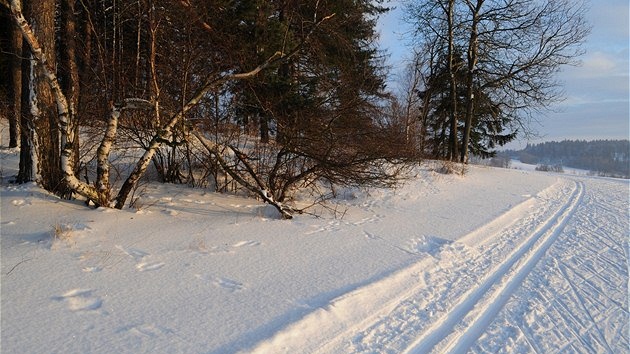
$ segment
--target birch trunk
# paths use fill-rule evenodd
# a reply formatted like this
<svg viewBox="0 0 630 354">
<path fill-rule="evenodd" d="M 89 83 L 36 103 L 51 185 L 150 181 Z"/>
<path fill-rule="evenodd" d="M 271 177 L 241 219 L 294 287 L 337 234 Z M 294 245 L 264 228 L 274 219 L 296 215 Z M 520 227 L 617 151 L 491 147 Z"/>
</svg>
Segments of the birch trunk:
<svg viewBox="0 0 630 354">
<path fill-rule="evenodd" d="M 116 107 L 112 107 L 109 121 L 103 138 L 97 150 L 97 168 L 96 189 L 99 195 L 99 199 L 98 204 L 104 206 L 110 206 L 111 199 L 110 174 L 110 169 L 109 158 L 112 146 L 115 140 L 120 114 L 120 110 Z"/>
<path fill-rule="evenodd" d="M 68 131 L 69 127 L 68 122 L 70 112 L 67 100 L 61 89 L 53 68 L 47 60 L 44 54 L 37 37 L 23 15 L 20 0 L 12 0 L 9 2 L 11 11 L 18 26 L 21 30 L 25 40 L 29 46 L 34 60 L 39 64 L 43 75 L 47 81 L 53 93 L 55 99 L 58 116 L 59 129 L 61 137 L 61 149 L 60 163 L 63 174 L 63 181 L 69 189 L 91 200 L 96 202 L 100 199 L 96 189 L 79 180 L 75 175 L 72 162 L 73 146 L 73 141 L 68 140 Z"/>
</svg>

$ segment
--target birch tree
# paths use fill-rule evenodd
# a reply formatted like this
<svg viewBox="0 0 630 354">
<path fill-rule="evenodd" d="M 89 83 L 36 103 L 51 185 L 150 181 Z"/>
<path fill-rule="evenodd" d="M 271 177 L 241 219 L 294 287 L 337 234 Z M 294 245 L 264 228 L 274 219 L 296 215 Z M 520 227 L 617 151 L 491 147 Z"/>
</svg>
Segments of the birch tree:
<svg viewBox="0 0 630 354">
<path fill-rule="evenodd" d="M 146 170 L 157 148 L 168 139 L 174 126 L 211 91 L 217 87 L 234 80 L 243 80 L 250 79 L 269 67 L 296 54 L 319 24 L 331 18 L 333 14 L 318 19 L 309 32 L 298 45 L 287 52 L 275 52 L 263 62 L 251 70 L 244 72 L 217 74 L 213 73 L 207 77 L 191 98 L 175 113 L 170 117 L 153 138 L 120 189 L 114 200 L 112 200 L 109 182 L 109 156 L 114 138 L 117 132 L 120 115 L 124 110 L 151 107 L 156 107 L 156 102 L 132 98 L 123 100 L 122 105 L 112 105 L 107 128 L 97 154 L 98 172 L 96 186 L 91 186 L 79 180 L 74 173 L 72 154 L 73 154 L 73 142 L 69 122 L 73 117 L 74 112 L 71 108 L 66 95 L 61 88 L 55 69 L 46 53 L 46 47 L 42 46 L 37 35 L 29 24 L 23 14 L 20 0 L 12 0 L 1 4 L 8 6 L 28 45 L 34 61 L 41 70 L 35 77 L 44 81 L 56 104 L 49 103 L 47 107 L 56 107 L 58 119 L 54 121 L 54 127 L 60 130 L 61 149 L 59 171 L 63 171 L 65 186 L 98 205 L 108 206 L 112 203 L 117 208 L 122 208 L 130 192 Z M 47 11 L 48 15 L 55 12 Z"/>
<path fill-rule="evenodd" d="M 55 121 L 60 151 L 58 170 L 62 172 L 62 186 L 100 206 L 122 208 L 164 144 L 174 147 L 192 131 L 224 172 L 245 189 L 278 209 L 285 218 L 298 211 L 285 203 L 293 189 L 325 180 L 331 183 L 376 185 L 391 184 L 396 180 L 396 170 L 386 165 L 399 159 L 399 136 L 383 122 L 378 101 L 385 98 L 383 74 L 373 42 L 375 18 L 383 9 L 370 1 L 318 2 L 305 4 L 275 3 L 270 17 L 259 12 L 253 26 L 264 26 L 279 39 L 272 43 L 260 36 L 256 56 L 249 56 L 247 21 L 238 15 L 243 3 L 227 1 L 221 4 L 194 1 L 172 2 L 157 0 L 81 2 L 81 12 L 73 11 L 71 3 L 64 3 L 62 13 L 67 22 L 62 28 L 63 50 L 50 49 L 42 44 L 23 13 L 20 0 L 0 1 L 9 6 L 35 64 L 40 68 L 34 77 L 44 80 L 54 99 Z M 211 98 L 219 98 L 230 104 L 235 101 L 237 87 L 248 85 L 263 77 L 278 77 L 286 82 L 278 97 L 290 98 L 292 106 L 283 101 L 269 110 L 269 124 L 256 139 L 246 135 L 244 145 L 239 140 L 218 142 L 209 141 L 202 118 L 212 111 Z M 90 128 L 96 130 L 100 140 L 93 160 L 96 168 L 94 183 L 77 178 L 78 115 L 94 115 Z M 112 180 L 112 156 L 121 132 L 141 134 L 140 154 L 121 184 Z M 97 97 L 92 111 L 82 111 L 86 92 Z M 261 89 L 257 103 L 274 101 L 275 97 Z M 52 52 L 61 54 L 60 66 L 47 56 Z M 76 30 L 73 14 L 81 16 L 81 30 Z M 92 70 L 81 72 L 78 57 Z M 258 150 L 270 155 L 249 157 Z M 239 122 L 232 116 L 226 125 Z M 82 41 L 71 40 L 79 35 Z"/>
</svg>

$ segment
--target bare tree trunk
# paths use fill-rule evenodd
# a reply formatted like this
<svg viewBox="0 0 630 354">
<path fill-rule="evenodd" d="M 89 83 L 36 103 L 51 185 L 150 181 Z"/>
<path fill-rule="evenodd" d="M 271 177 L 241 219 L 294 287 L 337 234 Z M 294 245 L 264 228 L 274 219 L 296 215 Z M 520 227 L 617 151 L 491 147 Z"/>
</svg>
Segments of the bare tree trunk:
<svg viewBox="0 0 630 354">
<path fill-rule="evenodd" d="M 21 30 L 32 55 L 33 61 L 38 63 L 42 73 L 39 75 L 46 79 L 55 99 L 58 116 L 59 129 L 61 136 L 60 140 L 62 149 L 60 157 L 60 169 L 64 176 L 64 181 L 69 189 L 80 194 L 93 201 L 98 201 L 99 197 L 97 191 L 92 187 L 80 181 L 75 176 L 71 157 L 73 152 L 73 141 L 68 141 L 68 131 L 69 127 L 68 123 L 70 112 L 67 100 L 61 89 L 58 79 L 52 67 L 48 61 L 36 36 L 29 24 L 23 16 L 20 0 L 12 0 L 9 2 L 12 14 L 18 26 Z M 24 51 L 27 52 L 27 46 L 24 46 Z"/>
<path fill-rule="evenodd" d="M 21 101 L 20 105 L 21 109 L 20 114 L 20 148 L 19 171 L 16 180 L 17 183 L 24 183 L 34 181 L 36 172 L 35 144 L 36 144 L 34 128 L 31 115 L 27 112 L 29 105 L 30 98 L 29 83 L 32 70 L 31 66 L 34 65 L 33 60 L 23 59 L 21 62 Z M 22 58 L 28 58 L 31 56 L 30 49 L 28 46 L 23 46 L 20 54 Z"/>
<path fill-rule="evenodd" d="M 30 78 L 32 91 L 29 103 L 38 141 L 37 149 L 38 159 L 38 172 L 42 186 L 47 190 L 61 195 L 65 194 L 62 183 L 63 178 L 60 167 L 60 133 L 58 125 L 57 111 L 55 105 L 55 98 L 46 78 L 43 74 L 43 69 L 38 61 L 35 67 L 35 74 Z M 55 68 L 55 0 L 42 0 L 27 3 L 27 15 L 33 25 L 32 29 L 37 37 L 46 60 L 50 68 Z"/>
<path fill-rule="evenodd" d="M 96 188 L 98 192 L 100 200 L 98 201 L 98 205 L 109 206 L 111 198 L 110 176 L 109 169 L 109 157 L 112 146 L 115 140 L 120 114 L 120 109 L 116 107 L 111 107 L 111 113 L 105 133 L 97 150 L 97 167 Z"/>
<path fill-rule="evenodd" d="M 77 39 L 77 31 L 75 11 L 75 0 L 63 0 L 61 8 L 62 45 L 60 53 L 62 62 L 60 66 L 60 76 L 62 77 L 63 91 L 66 96 L 68 101 L 71 120 L 68 121 L 69 127 L 68 133 L 69 135 L 68 139 L 74 142 L 73 161 L 73 165 L 77 168 L 79 164 L 79 136 L 78 132 L 79 122 L 78 108 L 80 93 L 80 81 L 78 63 L 76 37 Z"/>
<path fill-rule="evenodd" d="M 457 82 L 456 73 L 457 69 L 454 62 L 454 43 L 455 39 L 454 26 L 454 14 L 455 0 L 449 0 L 447 10 L 448 42 L 448 67 L 450 79 L 450 98 L 451 102 L 450 119 L 450 129 L 449 152 L 449 159 L 453 161 L 458 158 L 458 135 L 457 133 L 458 125 L 457 94 Z"/>
<path fill-rule="evenodd" d="M 463 138 L 461 154 L 461 163 L 468 163 L 469 153 L 469 143 L 474 113 L 474 73 L 478 58 L 477 59 L 478 43 L 478 33 L 479 15 L 484 2 L 484 0 L 477 0 L 475 5 L 471 1 L 467 1 L 467 4 L 472 14 L 472 20 L 471 24 L 467 55 L 466 94 L 466 108 L 465 125 L 463 134 Z"/>
<path fill-rule="evenodd" d="M 9 147 L 12 148 L 19 146 L 20 135 L 20 131 L 22 84 L 22 42 L 23 44 L 22 34 L 18 27 L 13 23 L 11 23 L 11 46 L 12 50 L 11 63 L 11 82 L 12 92 L 9 98 L 11 101 L 11 110 L 9 114 L 9 132 L 10 136 Z"/>
</svg>

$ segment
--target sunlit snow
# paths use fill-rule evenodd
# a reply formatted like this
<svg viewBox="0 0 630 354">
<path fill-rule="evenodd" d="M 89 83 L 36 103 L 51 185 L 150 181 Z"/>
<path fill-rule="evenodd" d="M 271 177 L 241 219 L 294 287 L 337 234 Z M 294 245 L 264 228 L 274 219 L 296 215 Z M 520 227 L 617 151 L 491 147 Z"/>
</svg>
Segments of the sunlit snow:
<svg viewBox="0 0 630 354">
<path fill-rule="evenodd" d="M 1 349 L 3 353 L 377 353 L 474 352 L 478 353 L 625 352 L 628 347 L 628 181 L 471 166 L 466 177 L 433 173 L 430 163 L 422 166 L 404 186 L 391 190 L 340 190 L 336 218 L 324 209 L 288 221 L 278 220 L 273 210 L 255 200 L 174 185 L 148 184 L 140 196 L 137 209 L 90 209 L 79 201 L 59 200 L 34 184 L 16 185 L 6 183 L 17 167 L 17 150 L 1 150 L 3 183 L 1 187 Z"/>
</svg>

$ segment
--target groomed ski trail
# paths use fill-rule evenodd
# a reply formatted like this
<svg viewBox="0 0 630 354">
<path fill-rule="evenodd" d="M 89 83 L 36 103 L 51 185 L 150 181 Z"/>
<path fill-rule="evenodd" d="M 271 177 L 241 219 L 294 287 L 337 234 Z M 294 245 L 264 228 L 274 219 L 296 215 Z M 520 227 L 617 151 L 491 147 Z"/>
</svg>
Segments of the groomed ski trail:
<svg viewBox="0 0 630 354">
<path fill-rule="evenodd" d="M 628 287 L 628 267 L 630 256 L 628 237 L 630 233 L 629 181 L 597 178 L 578 178 L 584 182 L 585 190 L 580 204 L 562 232 L 543 257 L 510 298 L 481 336 L 468 350 L 473 353 L 495 353 L 499 352 L 520 353 L 627 353 L 630 346 L 630 327 Z"/>
<path fill-rule="evenodd" d="M 390 276 L 344 295 L 293 323 L 270 338 L 259 343 L 251 352 L 258 353 L 337 353 L 392 352 L 423 353 L 435 348 L 459 350 L 466 350 L 482 333 L 510 295 L 519 285 L 553 242 L 575 210 L 583 195 L 584 187 L 582 183 L 560 178 L 555 184 L 511 209 L 493 221 L 455 242 L 445 241 L 438 253 L 422 258 L 416 263 Z M 456 332 L 461 335 L 456 338 L 448 336 Z M 448 295 L 439 289 L 448 288 Z"/>
<path fill-rule="evenodd" d="M 458 353 L 466 353 L 470 347 L 483 333 L 510 297 L 561 233 L 569 218 L 573 215 L 583 196 L 584 186 L 582 182 L 576 182 L 576 187 L 568 203 L 558 210 L 552 217 L 541 224 L 534 233 L 488 276 L 484 282 L 476 288 L 446 314 L 445 318 L 427 331 L 407 348 L 403 353 L 417 354 L 426 353 L 439 348 L 439 352 Z M 454 328 L 463 321 L 463 329 L 458 333 L 454 333 Z"/>
</svg>

